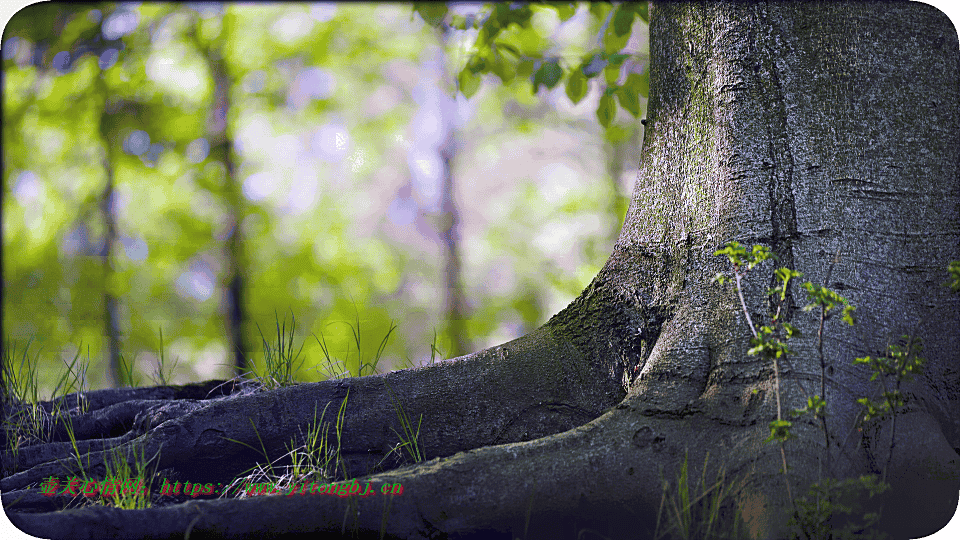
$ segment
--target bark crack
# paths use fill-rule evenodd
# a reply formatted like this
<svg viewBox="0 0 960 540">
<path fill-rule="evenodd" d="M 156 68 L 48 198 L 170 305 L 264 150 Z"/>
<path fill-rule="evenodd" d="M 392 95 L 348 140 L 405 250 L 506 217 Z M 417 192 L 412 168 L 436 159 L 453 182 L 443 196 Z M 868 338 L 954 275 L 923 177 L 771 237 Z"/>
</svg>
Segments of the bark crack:
<svg viewBox="0 0 960 540">
<path fill-rule="evenodd" d="M 794 240 L 798 238 L 797 219 L 794 185 L 795 158 L 790 134 L 786 92 L 782 83 L 777 59 L 788 53 L 776 26 L 768 20 L 762 8 L 758 6 L 759 18 L 766 30 L 759 39 L 767 42 L 758 48 L 759 69 L 755 72 L 758 88 L 768 90 L 772 97 L 771 102 L 773 106 L 766 110 L 767 140 L 767 158 L 762 165 L 769 170 L 768 190 L 771 232 L 770 245 L 779 258 L 778 266 L 795 269 Z M 784 320 L 791 320 L 796 307 L 792 293 L 788 288 L 782 312 Z M 769 304 L 771 312 L 777 311 L 772 297 Z M 777 276 L 771 276 L 771 287 L 777 286 Z"/>
</svg>

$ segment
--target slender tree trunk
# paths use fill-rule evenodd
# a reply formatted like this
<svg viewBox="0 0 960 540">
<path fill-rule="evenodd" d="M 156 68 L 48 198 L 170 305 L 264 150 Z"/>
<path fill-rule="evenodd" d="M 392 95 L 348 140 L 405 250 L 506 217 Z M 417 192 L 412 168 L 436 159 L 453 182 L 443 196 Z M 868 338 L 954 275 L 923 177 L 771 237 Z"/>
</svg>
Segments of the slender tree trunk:
<svg viewBox="0 0 960 540">
<path fill-rule="evenodd" d="M 452 350 L 448 352 L 451 357 L 462 356 L 472 349 L 467 330 L 466 320 L 468 316 L 468 308 L 462 275 L 461 230 L 461 217 L 456 198 L 456 180 L 454 176 L 454 168 L 460 146 L 459 129 L 451 115 L 452 110 L 441 108 L 441 120 L 445 125 L 446 138 L 438 149 L 443 166 L 441 186 L 441 204 L 442 224 L 441 237 L 443 241 L 445 300 L 445 312 L 447 324 L 447 333 L 450 337 Z M 446 29 L 437 36 L 445 50 L 450 38 L 450 30 Z M 444 62 L 440 68 L 442 76 L 451 77 L 448 68 Z M 454 95 L 451 106 L 455 107 L 456 95 Z"/>
<path fill-rule="evenodd" d="M 441 237 L 443 242 L 445 299 L 445 312 L 447 323 L 447 332 L 451 339 L 452 348 L 450 356 L 461 356 L 470 350 L 470 343 L 466 327 L 467 307 L 462 278 L 462 259 L 460 247 L 460 215 L 455 198 L 455 185 L 453 169 L 457 148 L 455 128 L 450 126 L 450 133 L 446 142 L 440 150 L 443 167 L 443 175 L 441 191 L 441 201 L 442 226 Z M 449 118 L 443 120 L 449 123 Z"/>
<path fill-rule="evenodd" d="M 247 358 L 252 349 L 244 331 L 247 315 L 244 303 L 247 267 L 245 263 L 244 246 L 242 231 L 243 203 L 233 148 L 233 135 L 229 125 L 232 106 L 230 93 L 232 82 L 219 47 L 205 46 L 198 42 L 198 46 L 203 52 L 214 83 L 214 102 L 208 124 L 212 156 L 224 164 L 226 175 L 224 192 L 226 206 L 228 235 L 224 251 L 227 270 L 224 300 L 229 348 L 232 352 L 235 375 L 243 376 L 250 368 Z"/>
<path fill-rule="evenodd" d="M 348 474 L 374 486 L 403 484 L 403 496 L 300 496 L 204 501 L 133 511 L 82 509 L 55 514 L 12 512 L 13 523 L 41 537 L 68 530 L 73 537 L 213 537 L 248 537 L 263 532 L 308 536 L 320 531 L 405 538 L 576 538 L 588 530 L 616 538 L 653 538 L 665 479 L 675 479 L 684 462 L 697 479 L 709 454 L 708 473 L 723 466 L 751 538 L 783 538 L 792 498 L 826 473 L 840 478 L 887 471 L 894 490 L 884 508 L 884 527 L 898 538 L 924 536 L 943 526 L 954 514 L 960 482 L 960 379 L 960 300 L 943 286 L 948 261 L 960 258 L 960 46 L 948 18 L 920 3 L 658 3 L 651 7 L 651 95 L 640 173 L 623 229 L 607 263 L 581 295 L 541 328 L 517 340 L 431 367 L 201 401 L 140 405 L 148 410 L 121 439 L 120 451 L 159 452 L 159 465 L 198 482 L 221 482 L 251 465 L 255 447 L 272 456 L 283 455 L 288 438 L 310 423 L 316 409 L 346 402 L 339 441 Z M 840 292 L 857 306 L 859 324 L 848 328 L 836 316 L 826 321 L 824 349 L 829 431 L 841 435 L 826 447 L 819 422 L 796 420 L 786 446 L 765 442 L 778 411 L 801 408 L 819 387 L 821 372 L 817 314 L 801 310 L 806 301 L 797 285 L 791 288 L 783 317 L 802 332 L 778 367 L 748 353 L 750 333 L 736 292 L 710 282 L 729 266 L 713 252 L 730 241 L 769 246 L 780 263 Z M 891 462 L 890 420 L 856 431 L 860 396 L 877 397 L 868 372 L 851 363 L 855 357 L 882 355 L 888 342 L 907 332 L 924 340 L 925 373 L 903 389 L 910 403 L 897 422 Z M 0 482 L 5 495 L 28 497 L 27 485 L 63 471 L 47 445 L 20 456 L 30 463 Z M 431 461 L 397 469 L 389 449 L 398 444 L 397 403 L 410 419 L 422 418 L 419 446 Z M 752 321 L 768 320 L 771 269 L 760 265 L 744 278 L 744 303 Z M 103 426 L 111 423 L 100 416 L 85 434 L 90 467 L 102 462 Z"/>
<path fill-rule="evenodd" d="M 98 84 L 104 99 L 104 108 L 101 114 L 100 133 L 104 146 L 104 152 L 101 162 L 104 170 L 106 182 L 100 200 L 100 212 L 106 228 L 102 248 L 99 255 L 103 270 L 104 327 L 108 352 L 106 378 L 110 386 L 117 387 L 126 382 L 121 364 L 120 347 L 120 329 L 118 300 L 109 287 L 112 280 L 113 268 L 113 249 L 117 241 L 117 230 L 115 208 L 114 142 L 112 137 L 117 135 L 106 128 L 109 122 L 103 117 L 112 113 L 108 109 L 108 96 L 104 82 L 100 77 Z"/>
</svg>

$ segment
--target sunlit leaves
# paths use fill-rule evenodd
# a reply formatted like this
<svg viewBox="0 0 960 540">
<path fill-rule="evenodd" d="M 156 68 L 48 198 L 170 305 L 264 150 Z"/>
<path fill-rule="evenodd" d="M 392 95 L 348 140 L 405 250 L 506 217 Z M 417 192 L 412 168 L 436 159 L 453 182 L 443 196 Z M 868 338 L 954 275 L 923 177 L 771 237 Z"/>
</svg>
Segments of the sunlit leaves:
<svg viewBox="0 0 960 540">
<path fill-rule="evenodd" d="M 730 241 L 723 249 L 715 251 L 714 255 L 726 255 L 731 263 L 736 269 L 745 266 L 749 270 L 758 264 L 769 259 L 779 259 L 767 246 L 758 245 L 754 245 L 749 252 L 746 247 L 735 241 Z"/>
<path fill-rule="evenodd" d="M 649 94 L 649 71 L 643 71 L 645 72 L 639 75 L 635 74 L 629 74 L 625 82 L 624 86 L 636 92 L 637 94 L 646 98 Z"/>
<path fill-rule="evenodd" d="M 820 395 L 814 395 L 812 396 L 808 396 L 806 406 L 801 409 L 797 409 L 793 411 L 794 416 L 801 416 L 807 413 L 812 413 L 816 419 L 826 416 L 826 402 Z"/>
<path fill-rule="evenodd" d="M 631 31 L 634 20 L 635 11 L 632 4 L 627 3 L 616 6 L 614 15 L 612 19 L 612 26 L 616 35 L 621 36 L 629 34 Z"/>
<path fill-rule="evenodd" d="M 778 339 L 774 334 L 775 328 L 771 326 L 761 326 L 756 337 L 751 338 L 751 345 L 754 345 L 748 351 L 748 355 L 758 355 L 768 359 L 776 359 L 790 354 L 791 352 L 786 343 Z"/>
<path fill-rule="evenodd" d="M 770 435 L 766 438 L 764 442 L 776 441 L 782 443 L 790 439 L 796 437 L 790 433 L 790 427 L 792 426 L 792 422 L 785 420 L 774 420 L 769 423 Z"/>
<path fill-rule="evenodd" d="M 801 277 L 803 274 L 788 268 L 783 267 L 775 270 L 774 275 L 780 281 L 779 285 L 767 291 L 768 295 L 778 296 L 781 302 L 785 300 L 790 280 Z"/>
<path fill-rule="evenodd" d="M 551 56 L 547 56 L 548 41 L 541 35 L 554 25 L 569 21 L 577 12 L 577 3 L 519 4 L 487 4 L 477 13 L 468 16 L 447 12 L 439 7 L 426 8 L 425 4 L 416 4 L 413 10 L 431 25 L 440 28 L 446 25 L 461 30 L 472 28 L 480 29 L 469 47 L 469 52 L 457 77 L 459 90 L 467 97 L 474 95 L 479 84 L 479 77 L 485 73 L 494 73 L 506 84 L 518 77 L 529 77 L 533 92 L 537 93 L 542 86 L 551 89 L 565 80 L 565 93 L 573 104 L 581 103 L 591 87 L 585 81 L 604 73 L 603 94 L 597 103 L 597 118 L 603 127 L 610 127 L 616 117 L 617 102 L 636 119 L 644 112 L 641 97 L 647 98 L 650 77 L 645 73 L 637 73 L 635 61 L 626 69 L 624 63 L 633 57 L 624 49 L 632 35 L 637 16 L 646 21 L 646 2 L 621 4 L 613 7 L 608 4 L 589 4 L 589 12 L 600 24 L 600 50 L 586 55 L 578 62 L 551 52 Z M 549 10 L 552 17 L 544 17 L 545 10 Z M 626 81 L 619 83 L 625 73 Z"/>
<path fill-rule="evenodd" d="M 806 282 L 802 286 L 807 290 L 808 298 L 813 302 L 803 308 L 806 312 L 818 306 L 821 308 L 825 316 L 829 315 L 831 310 L 838 306 L 843 306 L 842 313 L 842 319 L 851 326 L 855 323 L 854 314 L 855 306 L 851 306 L 846 299 L 830 289 L 825 287 Z"/>
<path fill-rule="evenodd" d="M 646 2 L 627 2 L 619 5 L 614 8 L 614 12 L 606 33 L 604 36 L 604 47 L 607 52 L 614 52 L 623 49 L 630 37 L 632 29 L 636 16 L 640 15 L 641 19 L 646 21 L 646 16 L 647 6 Z"/>
</svg>

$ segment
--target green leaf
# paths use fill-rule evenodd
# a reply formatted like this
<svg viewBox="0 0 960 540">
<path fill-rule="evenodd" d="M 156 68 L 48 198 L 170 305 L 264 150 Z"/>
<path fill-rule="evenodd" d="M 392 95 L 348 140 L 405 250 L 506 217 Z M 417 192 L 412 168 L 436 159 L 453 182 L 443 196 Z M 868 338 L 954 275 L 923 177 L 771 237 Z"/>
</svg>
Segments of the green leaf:
<svg viewBox="0 0 960 540">
<path fill-rule="evenodd" d="M 454 14 L 451 18 L 450 26 L 456 29 L 461 30 L 465 30 L 467 27 L 467 21 L 465 16 L 457 14 Z"/>
<path fill-rule="evenodd" d="M 717 273 L 711 281 L 712 282 L 716 282 L 722 285 L 730 281 L 729 277 L 723 273 Z"/>
<path fill-rule="evenodd" d="M 580 70 L 574 70 L 570 75 L 566 84 L 566 94 L 573 104 L 579 103 L 587 93 L 588 89 L 587 79 Z"/>
<path fill-rule="evenodd" d="M 520 58 L 524 55 L 514 46 L 508 43 L 502 41 L 498 41 L 492 46 L 499 51 L 503 51 L 507 52 L 511 54 L 516 58 Z"/>
<path fill-rule="evenodd" d="M 586 57 L 582 60 L 581 69 L 587 78 L 592 78 L 600 74 L 607 65 L 608 61 L 602 53 L 597 53 L 589 57 Z"/>
<path fill-rule="evenodd" d="M 478 53 L 469 60 L 465 69 L 469 69 L 471 73 L 476 74 L 482 73 L 488 71 L 487 59 L 485 55 L 480 53 Z"/>
<path fill-rule="evenodd" d="M 648 91 L 648 87 L 647 80 L 644 75 L 639 75 L 631 72 L 627 77 L 623 85 L 622 86 L 629 89 L 632 92 L 638 95 L 643 95 L 645 98 Z"/>
<path fill-rule="evenodd" d="M 590 2 L 589 5 L 589 9 L 594 18 L 600 20 L 604 20 L 607 14 L 612 7 L 611 3 L 601 2 Z"/>
<path fill-rule="evenodd" d="M 560 21 L 563 22 L 567 21 L 575 15 L 577 10 L 577 3 L 575 2 L 566 3 L 548 4 L 546 5 L 557 10 Z"/>
<path fill-rule="evenodd" d="M 648 2 L 638 2 L 636 5 L 636 11 L 639 16 L 644 22 L 649 23 Z"/>
<path fill-rule="evenodd" d="M 621 70 L 621 66 L 617 64 L 613 63 L 609 63 L 604 70 L 604 75 L 607 85 L 612 87 L 618 84 L 619 79 Z"/>
<path fill-rule="evenodd" d="M 615 53 L 621 51 L 626 45 L 630 37 L 630 33 L 618 35 L 613 27 L 616 26 L 612 24 L 608 26 L 603 38 L 604 51 L 608 53 Z"/>
<path fill-rule="evenodd" d="M 517 65 L 517 77 L 530 77 L 533 72 L 535 68 L 535 63 L 532 59 L 524 58 Z"/>
<path fill-rule="evenodd" d="M 548 61 L 543 63 L 534 75 L 533 84 L 534 93 L 537 92 L 541 84 L 551 89 L 557 84 L 563 75 L 563 71 L 556 60 Z"/>
<path fill-rule="evenodd" d="M 793 437 L 790 432 L 791 422 L 784 420 L 775 420 L 770 422 L 769 426 L 770 430 L 770 436 L 763 442 L 777 441 L 782 443 Z"/>
<path fill-rule="evenodd" d="M 800 330 L 788 323 L 783 323 L 783 326 L 786 332 L 786 336 L 788 339 L 801 336 Z"/>
<path fill-rule="evenodd" d="M 512 81 L 516 75 L 516 65 L 514 61 L 505 58 L 495 49 L 493 53 L 494 58 L 489 67 L 490 72 L 495 74 L 505 83 Z"/>
<path fill-rule="evenodd" d="M 786 285 L 791 279 L 796 278 L 802 277 L 803 274 L 794 270 L 784 267 L 775 270 L 775 275 Z"/>
<path fill-rule="evenodd" d="M 616 107 L 612 95 L 606 94 L 600 98 L 597 111 L 598 120 L 603 127 L 607 127 L 612 121 L 615 114 Z"/>
<path fill-rule="evenodd" d="M 849 305 L 844 307 L 842 319 L 846 322 L 852 327 L 855 323 L 855 319 L 853 315 L 853 311 L 857 308 Z"/>
<path fill-rule="evenodd" d="M 442 2 L 415 2 L 413 5 L 413 11 L 417 13 L 426 23 L 434 27 L 440 27 L 448 10 L 446 3 Z"/>
<path fill-rule="evenodd" d="M 645 97 L 649 97 L 649 70 L 645 70 L 642 74 L 635 76 L 637 77 L 636 82 L 632 83 L 636 86 L 637 93 Z M 628 77 L 629 82 L 630 77 Z"/>
<path fill-rule="evenodd" d="M 631 57 L 630 55 L 621 53 L 601 53 L 608 60 L 610 64 L 618 66 L 622 65 L 624 61 Z"/>
<path fill-rule="evenodd" d="M 729 241 L 723 249 L 717 250 L 714 254 L 715 256 L 726 255 L 731 263 L 733 265 L 738 267 L 742 265 L 742 258 L 746 253 L 745 249 L 742 245 L 735 241 Z"/>
<path fill-rule="evenodd" d="M 469 68 L 465 68 L 459 73 L 458 80 L 459 90 L 467 99 L 473 96 L 479 88 L 482 81 L 479 76 L 471 72 Z"/>
<path fill-rule="evenodd" d="M 640 113 L 640 103 L 637 94 L 629 88 L 622 86 L 617 88 L 615 92 L 620 102 L 621 106 L 636 117 L 639 117 Z"/>
<path fill-rule="evenodd" d="M 628 36 L 631 31 L 635 13 L 635 9 L 634 6 L 627 4 L 622 4 L 617 7 L 612 20 L 612 24 L 614 32 L 617 36 Z"/>
</svg>

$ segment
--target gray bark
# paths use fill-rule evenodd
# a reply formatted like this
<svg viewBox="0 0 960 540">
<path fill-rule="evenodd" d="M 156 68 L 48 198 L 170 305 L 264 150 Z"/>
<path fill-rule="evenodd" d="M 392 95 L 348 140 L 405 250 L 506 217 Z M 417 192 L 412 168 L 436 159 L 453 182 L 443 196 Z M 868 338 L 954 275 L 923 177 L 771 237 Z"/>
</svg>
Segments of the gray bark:
<svg viewBox="0 0 960 540">
<path fill-rule="evenodd" d="M 868 372 L 852 365 L 854 357 L 882 355 L 887 344 L 906 332 L 924 339 L 925 373 L 906 389 L 910 406 L 898 419 L 883 527 L 897 538 L 930 535 L 953 517 L 960 487 L 960 300 L 945 288 L 947 261 L 960 259 L 960 56 L 956 32 L 945 15 L 920 3 L 663 3 L 651 7 L 651 97 L 639 178 L 623 230 L 607 263 L 585 292 L 545 325 L 520 340 L 426 368 L 183 403 L 175 413 L 159 407 L 135 422 L 130 440 L 160 453 L 160 468 L 177 471 L 194 482 L 239 473 L 255 456 L 224 437 L 249 443 L 273 455 L 328 402 L 336 408 L 347 395 L 347 415 L 341 439 L 351 474 L 363 474 L 397 442 L 393 396 L 412 419 L 423 415 L 421 435 L 428 461 L 359 477 L 362 484 L 402 483 L 404 495 L 364 497 L 297 496 L 200 501 L 139 511 L 88 508 L 53 514 L 10 513 L 13 523 L 39 536 L 102 537 L 245 537 L 263 533 L 313 536 L 317 530 L 408 538 L 467 537 L 575 538 L 586 529 L 614 538 L 651 538 L 665 478 L 672 479 L 686 457 L 695 475 L 707 454 L 737 487 L 736 503 L 753 538 L 782 538 L 789 509 L 785 480 L 797 495 L 822 473 L 845 477 L 882 471 L 890 451 L 890 422 L 857 433 L 858 396 L 875 396 Z M 773 367 L 748 353 L 750 333 L 733 290 L 710 283 L 728 265 L 713 253 L 729 240 L 770 246 L 783 264 L 839 291 L 858 307 L 859 324 L 848 328 L 835 317 L 826 322 L 824 350 L 831 367 L 826 385 L 830 428 L 839 444 L 826 449 L 818 422 L 797 421 L 785 450 L 791 467 L 783 476 L 779 445 L 763 442 L 776 415 Z M 806 297 L 795 285 L 787 299 L 786 318 L 804 333 L 790 342 L 793 352 L 780 370 L 783 410 L 798 408 L 820 387 L 816 313 L 801 311 Z M 745 300 L 754 322 L 769 318 L 770 265 L 756 268 L 745 280 Z M 3 498 L 54 472 L 49 460 L 2 479 Z"/>
</svg>

